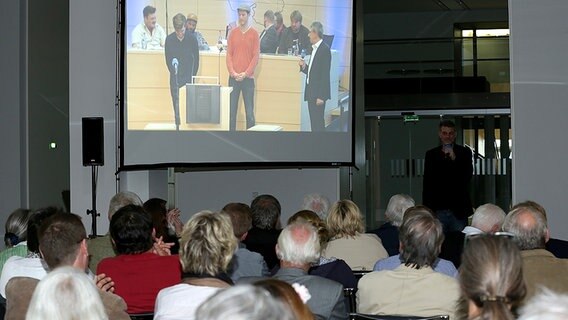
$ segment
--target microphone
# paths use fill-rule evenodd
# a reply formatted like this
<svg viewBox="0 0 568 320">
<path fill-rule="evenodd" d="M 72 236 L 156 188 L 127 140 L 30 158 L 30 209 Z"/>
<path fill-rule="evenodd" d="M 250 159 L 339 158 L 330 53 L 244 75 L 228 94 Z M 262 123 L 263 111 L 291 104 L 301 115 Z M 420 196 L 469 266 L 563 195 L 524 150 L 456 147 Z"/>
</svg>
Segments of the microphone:
<svg viewBox="0 0 568 320">
<path fill-rule="evenodd" d="M 301 59 L 304 60 L 306 56 L 306 51 L 307 50 L 303 49 L 301 51 Z"/>
<path fill-rule="evenodd" d="M 172 66 L 173 66 L 175 70 L 175 73 L 177 76 L 178 72 L 178 67 L 179 63 L 177 58 L 173 58 L 172 61 Z"/>
</svg>

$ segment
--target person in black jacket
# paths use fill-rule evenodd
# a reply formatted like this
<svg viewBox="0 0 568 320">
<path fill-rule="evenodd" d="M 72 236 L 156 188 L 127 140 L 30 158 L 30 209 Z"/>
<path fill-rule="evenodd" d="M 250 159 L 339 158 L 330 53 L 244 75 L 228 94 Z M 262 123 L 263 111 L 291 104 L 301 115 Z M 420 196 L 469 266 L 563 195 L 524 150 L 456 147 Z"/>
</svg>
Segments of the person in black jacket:
<svg viewBox="0 0 568 320">
<path fill-rule="evenodd" d="M 312 132 L 325 130 L 324 116 L 325 106 L 325 102 L 330 99 L 330 80 L 331 58 L 331 51 L 328 45 L 323 42 L 323 27 L 320 22 L 314 21 L 311 25 L 309 35 L 310 41 L 312 44 L 312 52 L 308 63 L 302 58 L 299 63 L 302 72 L 306 74 L 306 82 L 304 94 L 304 100 L 308 102 L 308 107 Z"/>
<path fill-rule="evenodd" d="M 272 10 L 267 10 L 264 14 L 264 23 L 265 29 L 261 32 L 260 37 L 260 53 L 275 54 L 277 49 L 278 43 L 278 37 L 276 29 L 274 23 L 275 18 L 274 14 Z"/>
</svg>

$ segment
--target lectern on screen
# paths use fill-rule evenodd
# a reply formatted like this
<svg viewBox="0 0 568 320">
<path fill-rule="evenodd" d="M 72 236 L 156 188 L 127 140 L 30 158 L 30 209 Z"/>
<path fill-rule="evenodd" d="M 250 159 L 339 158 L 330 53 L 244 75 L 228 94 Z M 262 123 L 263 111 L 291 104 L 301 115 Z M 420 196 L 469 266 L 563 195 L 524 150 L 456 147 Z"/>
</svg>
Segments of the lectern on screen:
<svg viewBox="0 0 568 320">
<path fill-rule="evenodd" d="M 346 166 L 354 163 L 353 130 L 355 67 L 353 56 L 355 44 L 362 52 L 362 41 L 356 41 L 356 29 L 362 30 L 362 21 L 354 22 L 354 11 L 361 1 L 333 0 L 269 1 L 215 0 L 120 0 L 120 18 L 121 50 L 118 50 L 121 81 L 119 96 L 121 112 L 120 170 L 150 167 L 195 166 L 232 167 L 273 167 Z M 272 52 L 241 52 L 243 46 L 232 45 L 231 35 L 248 33 L 243 39 L 259 39 L 259 49 L 264 27 L 264 15 L 281 14 L 285 27 L 290 28 L 294 19 L 301 19 L 300 32 L 306 36 L 300 41 L 281 41 Z M 237 7 L 248 3 L 250 11 L 245 22 L 239 24 Z M 311 55 L 313 36 L 322 32 L 323 40 L 315 55 Z M 250 60 L 245 70 L 228 70 L 233 67 L 245 56 Z M 185 47 L 196 39 L 199 51 Z M 322 76 L 308 79 L 307 73 L 315 70 Z M 197 21 L 195 31 L 192 23 L 188 23 L 188 17 Z M 184 21 L 185 30 L 174 30 Z M 253 84 L 245 87 L 239 85 L 244 80 Z M 305 94 L 314 88 L 318 88 L 317 94 Z M 305 72 L 301 72 L 301 60 L 306 65 Z M 187 68 L 188 61 L 199 61 Z M 226 34 L 227 25 L 233 29 Z"/>
</svg>

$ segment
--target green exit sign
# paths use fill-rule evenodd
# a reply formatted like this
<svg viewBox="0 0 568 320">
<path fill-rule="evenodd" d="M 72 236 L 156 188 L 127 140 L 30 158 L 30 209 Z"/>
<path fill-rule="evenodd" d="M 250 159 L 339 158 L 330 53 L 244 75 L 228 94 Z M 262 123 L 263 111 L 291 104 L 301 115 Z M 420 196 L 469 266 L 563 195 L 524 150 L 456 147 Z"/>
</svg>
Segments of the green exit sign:
<svg viewBox="0 0 568 320">
<path fill-rule="evenodd" d="M 405 123 L 410 122 L 418 122 L 419 120 L 419 116 L 417 115 L 405 115 L 404 114 L 403 119 Z"/>
</svg>

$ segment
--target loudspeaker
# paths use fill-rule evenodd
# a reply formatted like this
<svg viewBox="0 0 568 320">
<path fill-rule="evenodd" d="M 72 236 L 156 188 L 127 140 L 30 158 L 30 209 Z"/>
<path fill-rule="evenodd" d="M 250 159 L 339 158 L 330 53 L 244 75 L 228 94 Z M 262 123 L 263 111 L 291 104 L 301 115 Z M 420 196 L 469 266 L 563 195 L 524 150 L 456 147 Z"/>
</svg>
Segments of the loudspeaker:
<svg viewBox="0 0 568 320">
<path fill-rule="evenodd" d="M 82 118 L 82 148 L 83 166 L 91 166 L 95 165 L 100 166 L 104 166 L 104 138 L 103 117 L 88 117 L 86 118 Z"/>
</svg>

